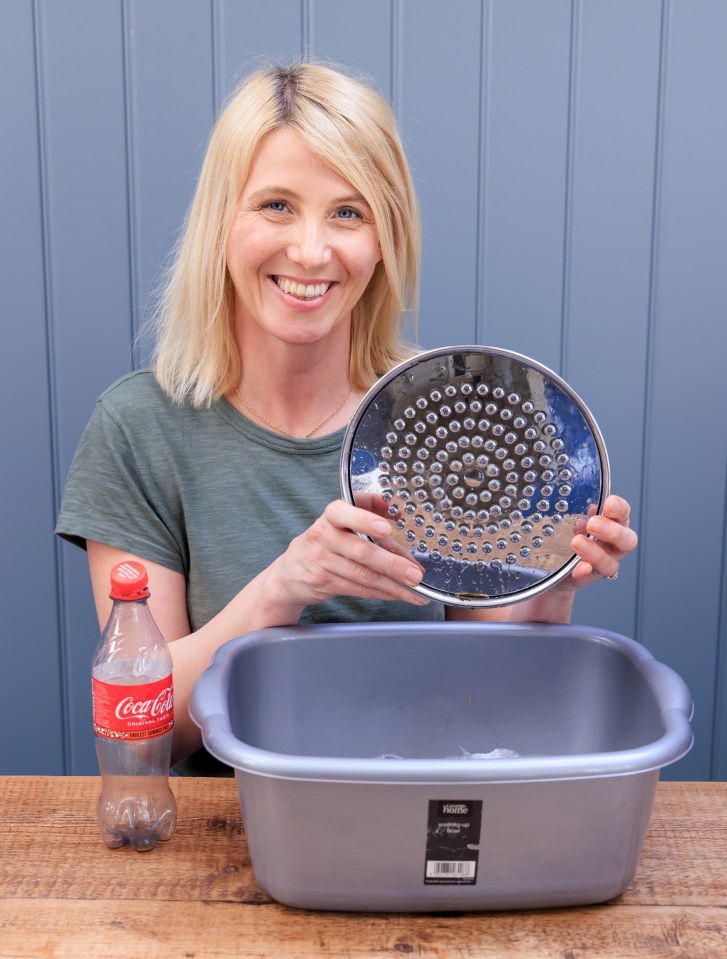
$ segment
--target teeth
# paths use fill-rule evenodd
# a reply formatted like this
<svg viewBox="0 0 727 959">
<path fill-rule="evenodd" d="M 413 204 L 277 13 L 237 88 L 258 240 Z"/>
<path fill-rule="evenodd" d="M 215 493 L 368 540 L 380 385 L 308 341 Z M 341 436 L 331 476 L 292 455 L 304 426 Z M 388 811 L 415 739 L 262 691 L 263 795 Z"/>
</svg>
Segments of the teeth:
<svg viewBox="0 0 727 959">
<path fill-rule="evenodd" d="M 313 298 L 323 296 L 331 286 L 331 282 L 316 284 L 300 284 L 283 278 L 275 277 L 275 281 L 282 291 L 287 294 L 291 294 L 298 297 Z"/>
</svg>

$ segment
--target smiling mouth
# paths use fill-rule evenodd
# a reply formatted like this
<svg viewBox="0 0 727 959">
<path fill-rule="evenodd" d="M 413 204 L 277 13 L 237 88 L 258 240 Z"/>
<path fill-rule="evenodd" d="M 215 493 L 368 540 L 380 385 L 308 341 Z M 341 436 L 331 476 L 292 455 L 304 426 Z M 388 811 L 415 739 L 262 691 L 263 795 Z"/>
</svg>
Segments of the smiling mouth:
<svg viewBox="0 0 727 959">
<path fill-rule="evenodd" d="M 333 284 L 333 281 L 329 281 L 310 284 L 304 284 L 300 283 L 273 275 L 272 278 L 278 287 L 286 294 L 302 300 L 313 300 L 321 297 L 326 294 Z"/>
</svg>

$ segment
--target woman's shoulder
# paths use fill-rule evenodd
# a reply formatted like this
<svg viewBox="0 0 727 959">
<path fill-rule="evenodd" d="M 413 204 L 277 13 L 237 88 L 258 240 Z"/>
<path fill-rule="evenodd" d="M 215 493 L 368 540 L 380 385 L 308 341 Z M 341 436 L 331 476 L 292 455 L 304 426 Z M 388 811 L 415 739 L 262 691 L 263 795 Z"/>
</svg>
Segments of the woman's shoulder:
<svg viewBox="0 0 727 959">
<path fill-rule="evenodd" d="M 113 419 L 121 423 L 127 423 L 139 417 L 147 421 L 152 420 L 159 422 L 181 422 L 191 414 L 192 408 L 188 405 L 175 403 L 161 387 L 152 368 L 147 368 L 127 374 L 109 386 L 98 398 L 98 405 Z"/>
</svg>

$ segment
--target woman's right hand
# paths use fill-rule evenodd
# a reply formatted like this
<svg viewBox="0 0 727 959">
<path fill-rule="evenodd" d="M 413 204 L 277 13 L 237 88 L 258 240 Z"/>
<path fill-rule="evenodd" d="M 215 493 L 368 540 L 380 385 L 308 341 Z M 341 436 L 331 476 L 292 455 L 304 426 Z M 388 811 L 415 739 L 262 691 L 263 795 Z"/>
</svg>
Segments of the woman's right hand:
<svg viewBox="0 0 727 959">
<path fill-rule="evenodd" d="M 425 605 L 429 599 L 407 588 L 419 584 L 423 574 L 422 568 L 390 538 L 393 531 L 390 521 L 376 512 L 376 503 L 352 505 L 340 499 L 329 504 L 322 515 L 303 533 L 292 541 L 286 551 L 262 574 L 288 609 L 288 622 L 296 622 L 305 606 L 315 604 L 335 596 L 343 595 L 369 599 L 402 600 L 414 605 Z M 357 534 L 373 538 L 374 543 Z"/>
</svg>

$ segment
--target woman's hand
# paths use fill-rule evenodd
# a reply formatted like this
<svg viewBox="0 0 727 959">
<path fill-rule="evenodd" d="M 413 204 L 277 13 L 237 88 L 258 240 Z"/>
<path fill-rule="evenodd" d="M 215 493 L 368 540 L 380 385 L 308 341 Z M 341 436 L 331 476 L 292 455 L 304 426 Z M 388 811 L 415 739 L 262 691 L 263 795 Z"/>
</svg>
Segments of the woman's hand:
<svg viewBox="0 0 727 959">
<path fill-rule="evenodd" d="M 637 547 L 638 539 L 637 534 L 629 527 L 630 513 L 630 504 L 621 497 L 611 495 L 605 500 L 602 514 L 596 514 L 595 506 L 572 542 L 573 551 L 581 557 L 581 562 L 576 566 L 571 574 L 558 588 L 565 590 L 573 590 L 586 585 L 600 578 L 615 579 L 618 574 L 620 562 Z"/>
<path fill-rule="evenodd" d="M 322 515 L 303 533 L 292 541 L 287 550 L 261 575 L 288 611 L 287 622 L 296 622 L 304 607 L 340 595 L 374 599 L 402 600 L 414 605 L 425 605 L 429 599 L 408 589 L 420 582 L 423 572 L 417 563 L 391 539 L 392 527 L 390 521 L 376 512 L 376 503 L 352 505 L 342 500 L 336 500 L 328 505 Z M 376 540 L 372 542 L 361 537 L 359 533 Z"/>
<path fill-rule="evenodd" d="M 535 622 L 569 623 L 576 590 L 602 578 L 615 579 L 618 574 L 620 562 L 637 547 L 638 535 L 629 527 L 630 505 L 624 498 L 613 495 L 606 498 L 602 514 L 597 514 L 595 507 L 576 533 L 570 547 L 581 559 L 567 578 L 557 585 L 533 598 L 513 605 L 488 609 L 462 609 L 454 607 L 447 609 L 447 620 L 475 619 L 488 621 Z"/>
</svg>

